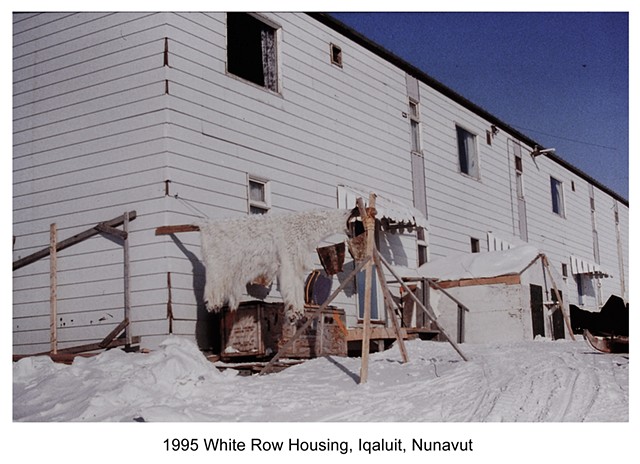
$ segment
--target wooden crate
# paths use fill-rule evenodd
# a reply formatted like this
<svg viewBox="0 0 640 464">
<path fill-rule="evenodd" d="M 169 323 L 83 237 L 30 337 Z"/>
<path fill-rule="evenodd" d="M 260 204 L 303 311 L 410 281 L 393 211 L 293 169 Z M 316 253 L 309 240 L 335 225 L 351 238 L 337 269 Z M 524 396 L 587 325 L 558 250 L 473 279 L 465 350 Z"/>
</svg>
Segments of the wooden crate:
<svg viewBox="0 0 640 464">
<path fill-rule="evenodd" d="M 314 312 L 314 308 L 307 308 L 303 317 L 292 323 L 286 318 L 283 303 L 248 302 L 243 304 L 234 312 L 226 312 L 222 326 L 223 349 L 221 355 L 222 359 L 253 358 L 268 358 L 278 352 Z M 345 317 L 342 309 L 328 307 L 305 331 L 282 356 L 286 358 L 295 358 L 304 359 L 327 355 L 347 356 L 347 340 L 344 322 Z"/>
</svg>

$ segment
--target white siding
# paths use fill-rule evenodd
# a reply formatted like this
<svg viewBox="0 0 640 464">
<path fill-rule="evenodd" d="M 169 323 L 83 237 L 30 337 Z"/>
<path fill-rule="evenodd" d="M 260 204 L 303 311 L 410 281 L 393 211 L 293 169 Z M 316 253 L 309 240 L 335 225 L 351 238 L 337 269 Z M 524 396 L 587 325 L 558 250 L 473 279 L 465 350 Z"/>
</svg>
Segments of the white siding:
<svg viewBox="0 0 640 464">
<path fill-rule="evenodd" d="M 170 332 L 195 337 L 204 349 L 215 344 L 216 322 L 201 304 L 205 269 L 199 259 L 199 234 L 155 237 L 156 226 L 189 223 L 198 219 L 247 215 L 247 179 L 250 174 L 270 181 L 272 210 L 293 211 L 337 207 L 337 185 L 343 184 L 413 204 L 406 71 L 305 14 L 264 13 L 278 27 L 279 93 L 275 93 L 226 73 L 226 17 L 224 13 L 180 13 L 54 13 L 14 15 L 14 154 L 14 260 L 47 246 L 49 223 L 57 222 L 61 240 L 131 209 L 139 214 L 131 224 L 133 335 L 143 335 L 143 346 L 153 346 Z M 421 81 L 419 85 L 422 140 L 430 228 L 428 239 L 431 259 L 470 250 L 470 236 L 484 241 L 488 233 L 514 245 L 519 243 L 513 159 L 507 148 L 511 136 L 504 127 L 487 145 L 485 134 L 493 123 Z M 593 258 L 588 180 L 545 156 L 529 157 L 530 147 L 521 147 L 529 242 L 548 255 L 558 275 L 571 256 Z M 122 250 L 120 244 L 100 236 L 60 253 L 60 346 L 99 340 L 122 319 Z M 14 272 L 14 351 L 18 353 L 48 350 L 48 259 Z M 621 242 L 618 247 L 613 214 L 615 199 L 596 187 L 595 196 L 601 267 L 614 276 L 601 282 L 602 298 L 621 293 L 620 265 L 629 291 L 629 208 L 618 202 Z M 480 177 L 474 179 L 459 172 L 456 124 L 476 135 Z M 414 267 L 417 260 L 414 234 L 382 237 L 381 251 L 394 264 Z M 550 175 L 564 183 L 565 218 L 551 212 Z M 356 323 L 354 288 L 349 289 L 334 302 L 347 310 L 349 326 Z M 329 58 L 330 42 L 342 48 L 343 68 L 332 65 Z M 564 283 L 569 302 L 577 302 L 575 281 L 570 274 Z M 275 287 L 269 299 L 280 297 Z M 596 305 L 595 295 L 585 304 Z"/>
<path fill-rule="evenodd" d="M 169 204 L 170 222 L 179 223 L 202 213 L 209 217 L 244 215 L 247 211 L 247 173 L 271 180 L 272 205 L 274 212 L 336 207 L 337 184 L 349 184 L 412 204 L 409 132 L 408 120 L 401 116 L 406 110 L 406 82 L 404 73 L 304 15 L 272 14 L 266 16 L 280 26 L 280 51 L 281 92 L 277 95 L 225 73 L 225 14 L 180 13 L 172 15 L 170 33 L 171 68 L 169 74 L 170 86 L 169 141 L 171 186 L 179 198 Z M 172 287 L 173 295 L 184 304 L 175 308 L 185 317 L 195 317 L 195 310 L 183 305 L 195 304 L 197 297 L 190 274 L 194 265 L 186 259 L 171 261 L 171 270 L 179 276 Z M 330 42 L 339 44 L 343 52 L 344 68 L 333 66 L 328 58 Z M 179 238 L 195 256 L 199 255 L 197 234 L 183 234 Z M 387 256 L 415 261 L 415 240 L 402 253 L 387 251 Z M 342 295 L 335 304 L 354 308 L 353 299 Z M 389 241 L 397 249 L 402 239 L 394 238 Z M 356 323 L 351 310 L 348 323 Z M 270 296 L 279 297 L 275 287 Z"/>
<path fill-rule="evenodd" d="M 153 229 L 164 221 L 164 183 L 166 157 L 164 136 L 165 108 L 163 56 L 165 31 L 164 14 L 101 13 L 57 14 L 44 13 L 36 15 L 14 15 L 13 182 L 13 208 L 14 261 L 49 245 L 49 224 L 55 222 L 58 227 L 58 239 L 62 240 L 127 211 L 136 210 L 138 217 L 130 223 L 132 335 L 167 333 L 165 272 L 161 272 L 164 245 L 154 240 Z M 60 348 L 100 340 L 123 319 L 123 250 L 118 240 L 97 236 L 61 252 L 58 259 L 58 336 Z M 21 353 L 49 350 L 49 262 L 47 258 L 14 272 L 13 311 L 14 352 Z"/>
</svg>

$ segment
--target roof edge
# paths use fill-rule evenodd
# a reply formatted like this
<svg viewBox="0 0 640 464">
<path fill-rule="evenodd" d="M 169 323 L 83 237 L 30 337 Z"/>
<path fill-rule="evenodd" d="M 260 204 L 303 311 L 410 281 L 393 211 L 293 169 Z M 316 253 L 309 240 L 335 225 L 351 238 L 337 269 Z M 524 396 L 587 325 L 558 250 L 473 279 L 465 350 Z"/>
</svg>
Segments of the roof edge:
<svg viewBox="0 0 640 464">
<path fill-rule="evenodd" d="M 445 95 L 464 107 L 470 110 L 519 140 L 532 147 L 538 145 L 541 149 L 545 147 L 492 114 L 486 110 L 427 74 L 415 66 L 391 52 L 345 24 L 326 13 L 320 12 L 306 12 L 307 15 L 355 42 L 371 52 L 382 58 L 413 76 L 429 86 Z M 629 200 L 595 179 L 588 174 L 557 155 L 550 153 L 544 153 L 548 158 L 582 178 L 629 208 Z"/>
</svg>

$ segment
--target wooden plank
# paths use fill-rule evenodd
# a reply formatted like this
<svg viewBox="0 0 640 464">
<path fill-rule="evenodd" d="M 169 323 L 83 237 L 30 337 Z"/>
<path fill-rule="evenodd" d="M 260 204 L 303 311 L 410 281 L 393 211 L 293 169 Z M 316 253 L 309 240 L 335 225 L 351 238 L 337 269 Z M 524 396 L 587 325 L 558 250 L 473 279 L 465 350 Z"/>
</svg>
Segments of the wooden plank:
<svg viewBox="0 0 640 464">
<path fill-rule="evenodd" d="M 49 356 L 53 358 L 57 356 L 62 358 L 66 356 L 77 355 L 91 351 L 97 351 L 109 348 L 114 348 L 126 345 L 126 340 L 122 339 L 118 339 L 111 342 L 106 347 L 101 347 L 100 343 L 96 343 L 76 346 L 59 350 L 57 354 L 52 356 L 52 353 L 48 352 L 43 352 L 24 355 L 13 355 L 13 362 L 27 357 L 40 356 Z M 142 338 L 138 336 L 134 336 L 132 339 L 132 344 L 139 344 Z"/>
<path fill-rule="evenodd" d="M 163 226 L 157 227 L 155 231 L 155 235 L 168 235 L 176 233 L 189 232 L 199 231 L 200 230 L 199 226 L 191 224 L 182 224 L 184 225 Z"/>
<path fill-rule="evenodd" d="M 361 218 L 364 223 L 366 238 L 366 251 L 367 263 L 365 269 L 365 284 L 364 307 L 363 336 L 362 341 L 360 378 L 359 383 L 362 384 L 367 382 L 368 378 L 368 365 L 370 345 L 371 319 L 371 305 L 372 275 L 372 259 L 373 255 L 375 232 L 375 194 L 371 193 L 369 197 L 369 205 L 366 211 L 365 210 L 362 198 L 357 198 L 357 204 Z"/>
<path fill-rule="evenodd" d="M 444 289 L 458 287 L 462 287 L 478 285 L 485 285 L 500 284 L 513 285 L 521 283 L 521 279 L 519 274 L 515 274 L 513 275 L 509 275 L 493 277 L 480 278 L 464 279 L 445 281 L 432 282 L 436 284 L 438 288 Z"/>
<path fill-rule="evenodd" d="M 422 303 L 410 290 L 399 275 L 395 272 L 390 264 L 378 253 L 378 258 L 405 290 L 410 297 L 414 300 L 415 304 L 425 312 L 432 321 L 435 326 L 460 356 L 463 360 L 468 361 L 468 359 L 460 349 L 457 344 L 453 341 L 439 324 L 431 307 L 428 310 Z"/>
<path fill-rule="evenodd" d="M 56 249 L 57 237 L 57 227 L 55 222 L 50 225 L 50 246 L 49 250 L 50 254 L 50 335 L 51 351 L 53 354 L 57 354 L 57 253 Z"/>
<path fill-rule="evenodd" d="M 374 254 L 373 256 L 376 267 L 377 274 L 383 290 L 385 306 L 387 307 L 388 316 L 392 323 L 393 330 L 397 340 L 402 357 L 404 363 L 408 362 L 408 354 L 403 340 L 404 336 L 401 332 L 396 315 L 393 308 L 394 301 L 387 285 L 385 276 L 382 269 L 382 265 L 379 260 L 377 254 Z"/>
<path fill-rule="evenodd" d="M 542 254 L 542 261 L 548 272 L 558 301 L 560 305 L 560 310 L 562 314 L 563 318 L 572 340 L 575 341 L 575 336 L 571 327 L 570 322 L 565 312 L 564 307 L 564 302 L 553 277 L 549 264 L 548 259 L 546 255 Z"/>
<path fill-rule="evenodd" d="M 122 215 L 99 224 L 90 229 L 84 231 L 69 238 L 57 243 L 56 250 L 58 252 L 78 243 L 83 241 L 100 233 L 100 231 L 97 227 L 98 225 L 103 224 L 110 227 L 116 227 L 124 223 L 124 217 Z M 13 269 L 14 271 L 18 269 L 50 255 L 50 247 L 46 248 L 13 262 Z M 129 212 L 129 220 L 135 219 L 137 214 L 135 210 L 134 211 Z"/>
<path fill-rule="evenodd" d="M 351 285 L 353 279 L 357 274 L 371 259 L 365 259 L 356 265 L 353 271 L 345 278 L 341 284 L 318 309 L 316 309 L 312 316 L 307 319 L 307 320 L 287 342 L 260 372 L 260 375 L 267 374 L 282 355 L 282 354 L 288 351 L 294 343 L 302 334 L 320 315 L 331 303 L 346 286 Z"/>
<path fill-rule="evenodd" d="M 124 329 L 129 326 L 129 319 L 125 318 L 122 322 L 107 335 L 99 344 L 102 348 L 106 348 L 120 333 Z"/>
<path fill-rule="evenodd" d="M 389 327 L 373 327 L 369 332 L 369 338 L 373 340 L 380 339 L 396 339 L 397 337 L 396 333 L 394 329 Z M 347 341 L 361 341 L 364 336 L 364 332 L 362 328 L 349 328 L 347 336 Z M 407 329 L 403 328 L 400 328 L 399 332 L 403 340 L 407 338 Z"/>
<path fill-rule="evenodd" d="M 130 284 L 130 255 L 128 235 L 129 233 L 129 223 L 130 219 L 128 211 L 123 214 L 124 217 L 123 226 L 124 241 L 123 246 L 123 260 L 124 296 L 124 320 L 126 321 L 125 330 L 125 338 L 127 342 L 127 346 L 131 344 L 131 333 L 129 323 L 131 319 L 131 308 L 130 299 L 131 295 Z"/>
<path fill-rule="evenodd" d="M 119 229 L 101 223 L 95 226 L 100 232 L 106 233 L 106 234 L 118 237 L 124 240 L 127 238 L 127 233 Z"/>
</svg>

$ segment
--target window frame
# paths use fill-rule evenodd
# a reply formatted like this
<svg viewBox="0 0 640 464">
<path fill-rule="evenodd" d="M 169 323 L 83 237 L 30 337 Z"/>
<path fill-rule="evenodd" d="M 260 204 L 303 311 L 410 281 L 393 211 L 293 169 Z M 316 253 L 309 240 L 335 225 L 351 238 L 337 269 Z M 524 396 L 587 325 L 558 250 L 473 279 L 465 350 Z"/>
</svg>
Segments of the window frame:
<svg viewBox="0 0 640 464">
<path fill-rule="evenodd" d="M 280 94 L 281 88 L 281 61 L 280 57 L 281 41 L 281 26 L 267 18 L 259 14 L 246 12 L 230 12 L 226 14 L 226 53 L 225 70 L 227 75 L 253 86 L 276 94 Z M 230 45 L 229 14 L 239 14 L 249 16 L 273 32 L 274 49 L 273 56 L 275 71 L 275 81 L 272 88 L 266 82 L 260 83 L 248 76 L 230 69 Z"/>
<path fill-rule="evenodd" d="M 550 192 L 551 196 L 552 212 L 557 215 L 563 218 L 566 218 L 565 204 L 564 197 L 564 182 L 552 176 L 550 176 Z"/>
<path fill-rule="evenodd" d="M 247 210 L 248 214 L 265 214 L 269 212 L 272 206 L 271 201 L 271 182 L 267 179 L 266 179 L 251 175 L 247 175 Z M 251 194 L 252 190 L 251 188 L 252 184 L 260 184 L 263 188 L 263 194 L 264 200 L 253 200 Z M 258 209 L 263 211 L 259 213 L 251 211 L 254 209 Z"/>
<path fill-rule="evenodd" d="M 421 128 L 420 113 L 420 103 L 412 98 L 410 98 L 408 103 L 409 109 L 408 116 L 410 123 L 410 133 L 411 153 L 422 154 Z"/>
<path fill-rule="evenodd" d="M 330 43 L 330 60 L 332 64 L 341 68 L 343 67 L 343 57 L 342 48 L 334 43 Z M 336 57 L 336 53 L 337 51 L 337 55 Z"/>
<path fill-rule="evenodd" d="M 458 159 L 458 169 L 460 173 L 473 179 L 480 180 L 479 154 L 478 139 L 477 134 L 458 124 L 455 125 L 456 133 L 456 143 Z M 473 148 L 473 153 L 468 153 L 466 142 L 463 146 L 461 142 L 461 135 L 469 136 L 472 141 L 471 147 Z M 463 157 L 466 162 L 466 170 L 463 169 Z M 470 168 L 475 165 L 475 170 Z"/>
</svg>

